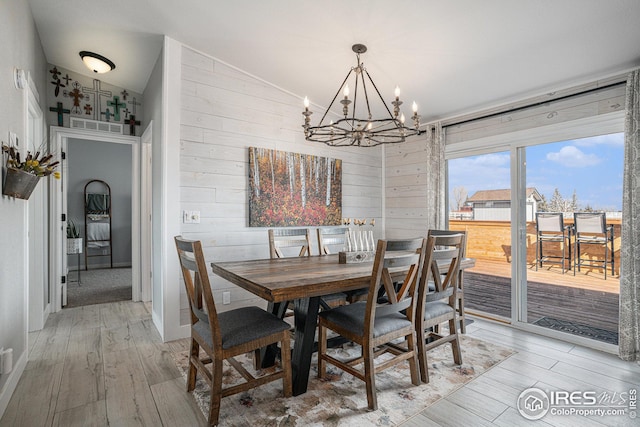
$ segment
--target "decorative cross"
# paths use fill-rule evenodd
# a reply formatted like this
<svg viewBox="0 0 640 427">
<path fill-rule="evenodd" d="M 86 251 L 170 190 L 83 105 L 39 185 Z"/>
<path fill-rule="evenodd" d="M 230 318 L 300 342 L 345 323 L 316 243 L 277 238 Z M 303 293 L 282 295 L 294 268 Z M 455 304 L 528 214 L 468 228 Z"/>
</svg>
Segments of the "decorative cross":
<svg viewBox="0 0 640 427">
<path fill-rule="evenodd" d="M 135 136 L 135 126 L 139 126 L 141 123 L 140 121 L 136 121 L 135 119 L 135 115 L 131 114 L 129 118 L 128 123 L 130 127 L 130 136 Z"/>
<path fill-rule="evenodd" d="M 52 75 L 52 78 L 55 80 L 60 80 L 59 75 L 61 75 L 61 72 L 57 70 L 57 67 L 55 66 L 49 71 Z"/>
<path fill-rule="evenodd" d="M 126 101 L 129 94 L 126 90 L 125 88 L 121 93 L 123 101 Z"/>
<path fill-rule="evenodd" d="M 113 96 L 113 100 L 111 101 L 112 100 L 107 101 L 107 106 L 113 107 L 113 111 L 114 119 L 117 122 L 121 121 L 120 120 L 120 112 L 122 107 L 126 107 L 126 104 L 121 102 L 119 96 Z"/>
<path fill-rule="evenodd" d="M 65 85 L 61 83 L 61 80 L 54 80 L 50 83 L 54 85 L 55 85 L 55 89 L 54 93 L 57 98 L 61 87 L 65 87 Z"/>
<path fill-rule="evenodd" d="M 101 109 L 101 97 L 106 96 L 111 97 L 113 92 L 100 89 L 101 81 L 94 78 L 93 83 L 93 88 L 86 87 L 82 87 L 82 92 L 85 93 L 94 95 L 94 98 L 96 107 L 94 113 L 94 118 L 100 119 L 99 113 Z"/>
<path fill-rule="evenodd" d="M 84 108 L 86 116 L 87 115 L 91 115 L 91 113 L 93 109 L 91 105 L 89 104 L 85 104 Z"/>
<path fill-rule="evenodd" d="M 130 112 L 131 113 L 128 108 L 126 108 L 123 110 L 122 111 L 125 115 L 125 121 L 128 120 L 129 116 Z"/>
<path fill-rule="evenodd" d="M 133 106 L 132 109 L 133 114 L 135 115 L 136 113 L 136 106 L 141 105 L 141 103 L 137 102 L 135 97 L 133 97 L 133 99 L 134 100 L 127 102 Z"/>
<path fill-rule="evenodd" d="M 50 106 L 49 110 L 53 112 L 56 112 L 58 116 L 58 126 L 62 127 L 63 126 L 64 114 L 70 114 L 70 110 L 66 109 L 63 108 L 63 106 L 62 102 L 57 102 L 57 106 L 55 108 Z"/>
<path fill-rule="evenodd" d="M 64 76 L 66 77 L 62 77 L 62 80 L 66 80 L 65 81 L 68 86 L 70 80 L 72 80 L 71 76 L 70 78 L 68 74 L 68 73 Z"/>
<path fill-rule="evenodd" d="M 110 122 L 110 118 L 112 114 L 109 109 L 108 107 L 105 112 L 101 112 L 101 115 L 104 115 L 105 117 L 106 122 Z"/>
<path fill-rule="evenodd" d="M 73 84 L 74 90 L 69 92 L 65 91 L 64 95 L 73 98 L 73 105 L 72 112 L 75 114 L 81 114 L 80 105 L 80 100 L 84 99 L 85 96 L 79 90 L 81 87 L 80 83 L 76 81 Z"/>
</svg>

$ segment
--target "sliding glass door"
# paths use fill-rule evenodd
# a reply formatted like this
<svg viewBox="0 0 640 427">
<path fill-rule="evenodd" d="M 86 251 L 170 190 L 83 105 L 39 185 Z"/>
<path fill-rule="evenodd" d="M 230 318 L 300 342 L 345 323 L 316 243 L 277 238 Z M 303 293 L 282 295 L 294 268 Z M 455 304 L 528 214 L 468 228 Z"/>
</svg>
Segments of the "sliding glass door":
<svg viewBox="0 0 640 427">
<path fill-rule="evenodd" d="M 612 344 L 617 344 L 618 316 L 620 228 L 622 199 L 623 134 L 620 133 L 526 147 L 526 204 L 526 319 L 527 323 Z M 593 228 L 585 230 L 585 218 L 604 221 L 604 235 Z M 531 214 L 530 205 L 541 216 L 539 221 Z M 576 225 L 573 218 L 576 213 L 582 220 Z"/>
<path fill-rule="evenodd" d="M 622 193 L 623 151 L 623 133 L 595 137 L 547 142 L 529 139 L 523 143 L 516 141 L 507 143 L 503 150 L 452 158 L 448 160 L 449 228 L 467 231 L 468 237 L 467 255 L 476 259 L 476 267 L 465 273 L 465 302 L 467 311 L 535 328 L 539 331 L 556 331 L 617 345 L 620 232 Z M 573 213 L 603 213 L 614 237 L 605 244 L 581 244 L 578 255 Z M 557 232 L 539 229 L 536 219 L 539 214 L 547 214 L 563 223 Z M 609 260 L 606 277 L 602 261 Z M 595 233 L 585 233 L 586 237 L 597 238 Z"/>
</svg>

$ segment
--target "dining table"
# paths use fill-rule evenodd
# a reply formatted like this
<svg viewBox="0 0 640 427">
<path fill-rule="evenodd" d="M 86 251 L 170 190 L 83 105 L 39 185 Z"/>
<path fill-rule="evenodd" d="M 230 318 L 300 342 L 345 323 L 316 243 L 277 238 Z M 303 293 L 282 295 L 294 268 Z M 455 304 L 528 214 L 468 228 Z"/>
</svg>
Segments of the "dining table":
<svg viewBox="0 0 640 427">
<path fill-rule="evenodd" d="M 293 383 L 293 395 L 299 395 L 306 392 L 308 383 L 312 357 L 315 347 L 315 333 L 322 297 L 330 294 L 368 288 L 372 270 L 372 262 L 365 262 L 340 264 L 337 254 L 239 261 L 212 262 L 211 266 L 213 273 L 267 301 L 268 310 L 280 317 L 284 317 L 285 309 L 289 302 L 293 302 L 294 310 L 294 342 L 291 360 Z M 276 351 L 268 351 L 263 354 L 261 362 L 263 367 L 271 366 L 275 361 Z M 461 269 L 467 269 L 475 266 L 475 258 L 464 258 L 461 262 Z"/>
</svg>

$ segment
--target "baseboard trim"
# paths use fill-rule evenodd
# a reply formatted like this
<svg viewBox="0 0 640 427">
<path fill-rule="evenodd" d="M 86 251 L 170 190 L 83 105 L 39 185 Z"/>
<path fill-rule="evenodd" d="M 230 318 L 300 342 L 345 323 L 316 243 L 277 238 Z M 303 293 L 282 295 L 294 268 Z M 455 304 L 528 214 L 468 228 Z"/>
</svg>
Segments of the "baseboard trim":
<svg viewBox="0 0 640 427">
<path fill-rule="evenodd" d="M 27 361 L 27 351 L 24 351 L 12 370 L 6 383 L 0 392 L 0 419 L 2 418 L 8 406 L 9 402 L 26 367 Z"/>
</svg>

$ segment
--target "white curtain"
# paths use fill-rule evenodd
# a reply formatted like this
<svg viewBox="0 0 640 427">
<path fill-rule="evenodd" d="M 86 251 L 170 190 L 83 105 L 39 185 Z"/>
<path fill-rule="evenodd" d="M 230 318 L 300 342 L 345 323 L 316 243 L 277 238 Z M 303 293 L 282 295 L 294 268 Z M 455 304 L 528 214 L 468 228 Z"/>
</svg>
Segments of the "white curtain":
<svg viewBox="0 0 640 427">
<path fill-rule="evenodd" d="M 621 249 L 620 305 L 619 318 L 619 355 L 622 360 L 640 361 L 640 241 L 640 69 L 630 73 L 627 81 L 626 100 L 624 164 L 623 187 L 623 203 Z"/>
<path fill-rule="evenodd" d="M 436 124 L 428 126 L 426 133 L 427 137 L 426 141 L 427 161 L 427 212 L 426 216 L 428 229 L 444 229 L 446 224 L 446 166 L 444 154 L 445 148 L 445 143 L 444 132 L 441 123 L 437 122 Z"/>
</svg>

